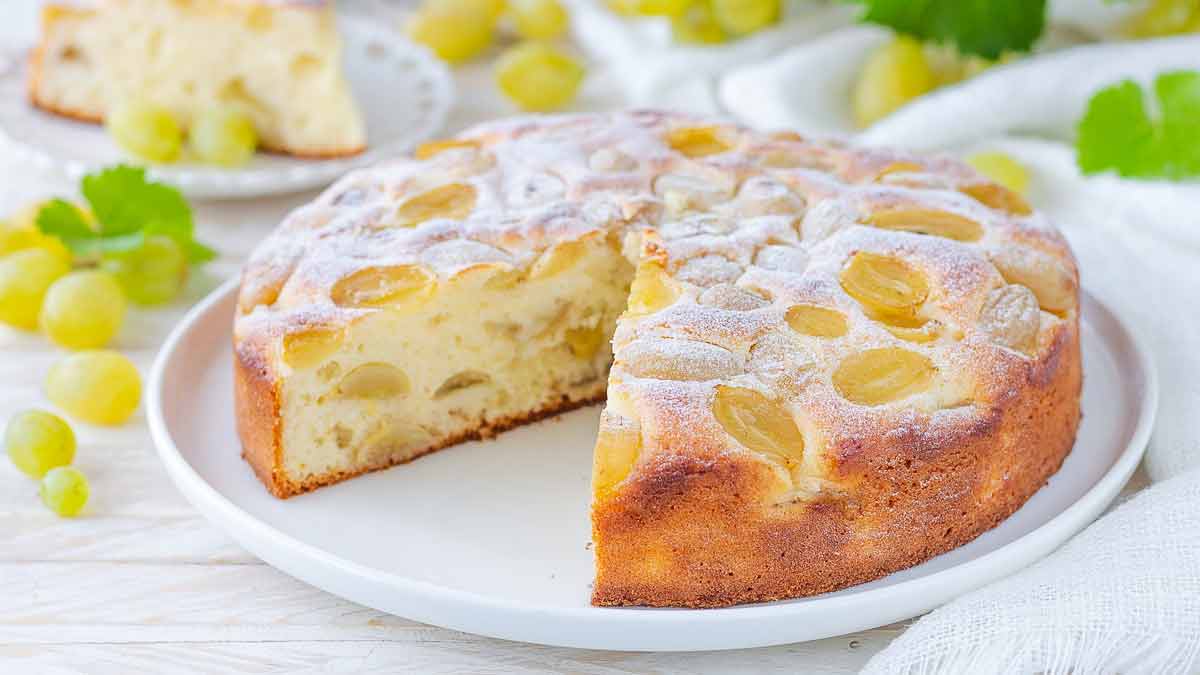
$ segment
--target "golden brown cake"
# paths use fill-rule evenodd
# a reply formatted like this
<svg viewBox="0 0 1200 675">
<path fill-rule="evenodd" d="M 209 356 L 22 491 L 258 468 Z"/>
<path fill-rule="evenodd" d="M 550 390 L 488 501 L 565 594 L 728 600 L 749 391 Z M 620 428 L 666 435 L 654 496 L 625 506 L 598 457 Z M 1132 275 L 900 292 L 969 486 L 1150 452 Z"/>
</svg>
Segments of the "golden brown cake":
<svg viewBox="0 0 1200 675">
<path fill-rule="evenodd" d="M 592 505 L 596 604 L 709 607 L 811 595 L 859 583 L 911 566 L 968 541 L 1010 515 L 1055 472 L 1072 446 L 1080 414 L 1078 278 L 1073 256 L 1059 233 L 1015 195 L 956 161 L 750 131 L 736 125 L 644 110 L 618 114 L 520 118 L 490 124 L 418 149 L 415 157 L 350 175 L 289 217 L 255 252 L 244 271 L 234 338 L 237 418 L 245 456 L 269 490 L 283 498 L 608 396 L 594 456 Z"/>
<path fill-rule="evenodd" d="M 264 149 L 307 157 L 354 155 L 365 148 L 365 125 L 341 72 L 341 46 L 332 5 L 324 0 L 101 0 L 93 6 L 50 4 L 43 8 L 40 42 L 31 56 L 28 84 L 30 100 L 40 108 L 84 121 L 101 122 L 110 108 L 131 100 L 155 103 L 172 111 L 185 127 L 205 108 L 220 104 L 240 106 L 253 120 Z"/>
</svg>

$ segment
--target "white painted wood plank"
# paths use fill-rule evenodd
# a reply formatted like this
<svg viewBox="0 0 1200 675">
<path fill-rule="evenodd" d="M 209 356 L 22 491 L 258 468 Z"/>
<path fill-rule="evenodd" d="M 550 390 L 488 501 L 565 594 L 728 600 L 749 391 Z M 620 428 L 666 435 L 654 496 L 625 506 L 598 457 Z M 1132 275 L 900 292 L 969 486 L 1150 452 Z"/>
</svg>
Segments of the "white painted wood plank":
<svg viewBox="0 0 1200 675">
<path fill-rule="evenodd" d="M 151 447 L 144 441 L 133 437 L 135 429 L 117 431 L 117 439 L 108 436 L 88 438 L 89 434 L 81 432 L 75 463 L 88 477 L 90 490 L 89 502 L 78 522 L 88 522 L 92 516 L 134 516 L 139 517 L 196 515 L 195 511 L 175 488 Z M 37 495 L 38 484 L 20 472 L 5 458 L 0 464 L 0 514 L 48 514 Z M 77 431 L 84 432 L 80 425 L 76 425 Z"/>
<path fill-rule="evenodd" d="M 151 517 L 108 515 L 62 520 L 44 509 L 34 513 L 0 514 L 0 531 L 4 536 L 4 544 L 0 549 L 0 562 L 120 562 L 218 564 L 260 564 L 259 560 L 234 542 L 230 537 L 196 514 L 160 515 Z"/>
<path fill-rule="evenodd" d="M 432 675 L 470 673 L 489 674 L 512 673 L 658 674 L 663 673 L 847 673 L 856 672 L 891 635 L 880 635 L 876 641 L 861 641 L 852 649 L 848 640 L 826 641 L 794 646 L 745 651 L 680 654 L 649 654 L 556 649 L 483 639 L 461 640 L 435 640 L 402 643 L 383 641 L 255 643 L 176 643 L 105 645 L 85 644 L 35 645 L 16 644 L 0 645 L 0 658 L 17 672 L 58 673 L 112 673 L 149 672 L 161 674 L 207 672 L 279 673 L 387 673 L 410 672 Z"/>
<path fill-rule="evenodd" d="M 898 633 L 900 626 L 806 644 L 731 652 L 683 655 L 625 654 L 548 648 L 491 640 L 426 626 L 350 603 L 304 585 L 264 565 L 186 565 L 99 563 L 0 563 L 0 597 L 7 598 L 5 611 L 0 616 L 0 661 L 33 669 L 76 668 L 85 663 L 119 663 L 122 655 L 135 659 L 127 663 L 162 666 L 155 673 L 221 668 L 222 660 L 237 657 L 264 669 L 273 663 L 289 670 L 325 669 L 354 658 L 365 659 L 373 649 L 381 672 L 411 664 L 422 672 L 455 672 L 510 668 L 534 671 L 623 672 L 720 672 L 742 667 L 753 671 L 794 670 L 801 663 L 805 672 L 849 672 Z M 279 661 L 277 653 L 297 655 L 299 662 Z"/>
</svg>

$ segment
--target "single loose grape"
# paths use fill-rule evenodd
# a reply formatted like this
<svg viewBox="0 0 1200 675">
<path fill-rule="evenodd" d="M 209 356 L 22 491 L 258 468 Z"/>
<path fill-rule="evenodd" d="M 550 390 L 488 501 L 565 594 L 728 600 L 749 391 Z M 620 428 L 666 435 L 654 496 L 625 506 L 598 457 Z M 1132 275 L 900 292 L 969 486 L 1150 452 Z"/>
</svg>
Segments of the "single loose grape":
<svg viewBox="0 0 1200 675">
<path fill-rule="evenodd" d="M 5 433 L 5 444 L 10 459 L 21 471 L 33 478 L 40 478 L 53 468 L 70 464 L 73 460 L 76 448 L 76 440 L 73 432 L 66 422 L 56 415 L 42 410 L 28 410 L 16 414 L 9 420 Z"/>
<path fill-rule="evenodd" d="M 1141 38 L 1152 38 L 1200 31 L 1200 4 L 1193 0 L 1153 0 L 1149 5 L 1132 19 L 1125 28 L 1125 32 L 1132 37 Z"/>
<path fill-rule="evenodd" d="M 780 14 L 781 4 L 780 0 L 712 0 L 713 13 L 717 23 L 728 33 L 735 36 L 744 36 L 764 28 L 778 21 Z"/>
<path fill-rule="evenodd" d="M 633 13 L 645 16 L 678 16 L 685 12 L 695 0 L 634 0 L 632 7 Z"/>
<path fill-rule="evenodd" d="M 510 0 L 508 8 L 517 32 L 522 38 L 548 40 L 557 38 L 565 32 L 568 24 L 568 15 L 559 0 Z"/>
<path fill-rule="evenodd" d="M 168 109 L 144 102 L 132 101 L 114 107 L 106 117 L 106 127 L 119 146 L 136 157 L 155 162 L 172 162 L 179 158 L 183 141 L 183 133 L 178 122 Z"/>
<path fill-rule="evenodd" d="M 186 280 L 188 270 L 186 256 L 181 246 L 172 238 L 160 235 L 154 235 L 147 238 L 141 246 L 133 250 L 107 256 L 101 261 L 101 267 L 114 276 L 127 296 L 134 302 L 141 305 L 156 305 L 168 302 L 177 296 Z"/>
<path fill-rule="evenodd" d="M 869 56 L 854 86 L 852 104 L 854 115 L 859 126 L 865 127 L 886 116 L 909 101 L 926 93 L 935 87 L 936 80 L 920 43 L 913 38 L 902 36 L 879 48 Z"/>
<path fill-rule="evenodd" d="M 496 65 L 496 77 L 499 88 L 522 109 L 529 111 L 546 111 L 560 108 L 572 101 L 584 76 L 584 69 L 578 62 L 563 52 L 543 43 L 529 42 L 517 46 L 502 54 Z"/>
<path fill-rule="evenodd" d="M 452 64 L 464 63 L 479 55 L 491 45 L 494 37 L 496 18 L 493 14 L 495 6 L 489 3 L 455 0 L 451 2 L 430 3 L 421 6 L 412 16 L 407 25 L 408 36 L 414 41 L 430 48 L 440 58 Z"/>
<path fill-rule="evenodd" d="M 8 219 L 0 220 L 0 257 L 21 250 L 32 248 L 44 248 L 69 264 L 72 260 L 72 254 L 58 237 L 45 234 L 39 230 L 36 224 L 37 215 L 46 202 L 36 202 L 27 205 L 13 213 Z M 90 217 L 84 210 L 83 215 Z"/>
<path fill-rule="evenodd" d="M 605 4 L 610 10 L 619 15 L 630 17 L 638 15 L 638 0 L 605 0 Z"/>
<path fill-rule="evenodd" d="M 11 254 L 0 259 L 0 322 L 31 331 L 36 328 L 39 314 L 48 288 L 58 279 L 69 272 L 69 265 L 58 256 L 43 248 L 28 248 Z"/>
<path fill-rule="evenodd" d="M 968 157 L 966 161 L 979 172 L 1020 195 L 1027 191 L 1030 178 L 1027 169 L 1012 157 L 1004 153 L 998 152 L 981 152 Z"/>
<path fill-rule="evenodd" d="M 118 352 L 107 350 L 89 350 L 71 354 L 50 369 L 46 382 L 47 395 L 50 400 L 69 414 L 87 422 L 102 425 L 118 425 L 127 420 L 137 408 L 141 390 L 140 376 L 132 363 Z"/>
<path fill-rule="evenodd" d="M 102 270 L 79 270 L 63 276 L 51 285 L 44 299 L 39 321 L 43 331 L 54 343 L 69 349 L 85 349 L 102 347 L 110 342 L 120 330 L 126 310 L 126 301 L 120 286 L 112 275 Z"/>
<path fill-rule="evenodd" d="M 189 146 L 198 159 L 204 162 L 230 167 L 239 166 L 246 163 L 254 154 L 258 144 L 258 137 L 252 120 L 246 113 L 233 106 L 219 106 L 204 110 L 195 118 L 190 129 L 188 138 Z"/>
<path fill-rule="evenodd" d="M 672 33 L 674 38 L 677 42 L 687 44 L 714 44 L 724 42 L 727 36 L 713 15 L 711 0 L 701 0 L 689 6 L 682 14 L 671 18 Z"/>
<path fill-rule="evenodd" d="M 75 467 L 63 466 L 51 470 L 42 477 L 39 494 L 44 504 L 61 517 L 73 517 L 79 514 L 87 503 L 90 491 L 86 476 Z"/>
</svg>

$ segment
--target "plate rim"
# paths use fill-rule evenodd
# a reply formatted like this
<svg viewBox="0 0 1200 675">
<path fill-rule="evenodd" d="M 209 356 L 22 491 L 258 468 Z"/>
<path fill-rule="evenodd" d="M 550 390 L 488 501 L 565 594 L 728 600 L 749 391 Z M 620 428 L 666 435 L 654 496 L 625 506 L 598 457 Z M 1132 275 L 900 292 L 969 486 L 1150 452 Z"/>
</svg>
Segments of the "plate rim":
<svg viewBox="0 0 1200 675">
<path fill-rule="evenodd" d="M 433 136 L 443 129 L 456 100 L 454 79 L 448 67 L 427 48 L 406 39 L 398 32 L 389 30 L 369 16 L 352 12 L 339 12 L 337 16 L 343 55 L 352 40 L 384 45 L 389 52 L 402 56 L 419 66 L 420 77 L 430 85 L 433 103 L 423 125 L 407 138 L 393 138 L 377 145 L 369 143 L 363 152 L 352 156 L 310 159 L 298 158 L 296 166 L 224 169 L 217 167 L 157 164 L 129 157 L 119 161 L 146 168 L 149 177 L 177 188 L 188 197 L 202 199 L 244 199 L 291 194 L 327 186 L 350 171 L 372 165 L 399 155 L 407 148 Z M 74 181 L 110 165 L 55 153 L 18 137 L 4 125 L 0 123 L 0 145 L 21 160 Z M 15 89 L 24 91 L 30 49 L 26 48 L 6 67 L 0 67 L 0 82 L 16 78 Z M 49 114 L 32 107 L 23 100 L 32 113 Z M 81 122 L 63 118 L 62 122 L 77 124 Z"/>
<path fill-rule="evenodd" d="M 821 610 L 842 613 L 864 605 L 888 607 L 891 611 L 875 612 L 871 621 L 837 621 L 814 637 L 787 639 L 787 632 L 759 630 L 763 622 L 812 613 L 812 604 L 762 603 L 710 609 L 575 607 L 516 605 L 489 596 L 401 576 L 345 559 L 281 531 L 239 507 L 197 473 L 172 440 L 163 415 L 163 386 L 168 362 L 188 333 L 213 307 L 229 300 L 240 282 L 234 277 L 212 291 L 175 325 L 155 357 L 147 385 L 146 414 L 155 450 L 175 485 L 200 513 L 256 556 L 285 573 L 308 584 L 360 604 L 420 622 L 490 637 L 552 646 L 635 651 L 704 651 L 756 647 L 819 639 L 872 628 L 915 616 L 1036 562 L 1093 522 L 1118 494 L 1137 467 L 1149 441 L 1158 408 L 1159 383 L 1157 370 L 1143 337 L 1086 288 L 1081 289 L 1081 306 L 1087 305 L 1120 331 L 1135 354 L 1145 390 L 1129 442 L 1108 470 L 1080 498 L 1039 527 L 988 553 L 926 576 L 867 591 L 820 598 Z M 392 589 L 400 603 L 353 587 L 363 580 Z M 576 623 L 570 630 L 554 632 L 526 626 L 566 619 Z M 655 632 L 674 625 L 684 635 L 665 639 Z M 708 629 L 701 648 L 695 632 Z"/>
</svg>

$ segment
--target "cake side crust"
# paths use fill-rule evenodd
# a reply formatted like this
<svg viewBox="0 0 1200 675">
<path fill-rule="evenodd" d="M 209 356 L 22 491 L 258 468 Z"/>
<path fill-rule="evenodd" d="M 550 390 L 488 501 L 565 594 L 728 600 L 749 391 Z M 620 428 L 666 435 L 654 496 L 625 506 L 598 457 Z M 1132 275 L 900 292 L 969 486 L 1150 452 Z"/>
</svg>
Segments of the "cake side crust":
<svg viewBox="0 0 1200 675">
<path fill-rule="evenodd" d="M 1066 323 L 1044 355 L 1027 370 L 1024 389 L 985 420 L 931 451 L 897 448 L 891 453 L 870 453 L 846 460 L 838 470 L 846 480 L 859 482 L 849 498 L 819 500 L 802 507 L 806 512 L 771 517 L 758 496 L 766 488 L 764 475 L 751 463 L 732 461 L 709 462 L 674 454 L 637 479 L 619 498 L 594 505 L 593 524 L 597 570 L 592 603 L 603 606 L 719 607 L 816 595 L 864 583 L 923 562 L 966 543 L 994 527 L 1020 508 L 1060 467 L 1073 446 L 1080 416 L 1079 401 L 1082 379 L 1078 324 Z"/>
</svg>

